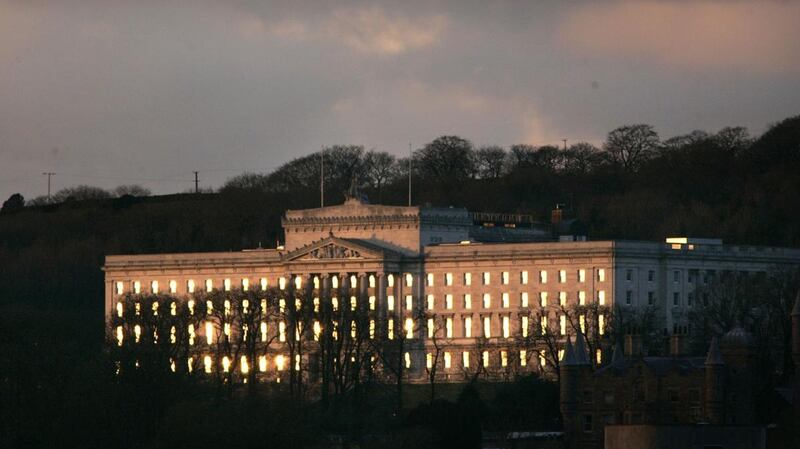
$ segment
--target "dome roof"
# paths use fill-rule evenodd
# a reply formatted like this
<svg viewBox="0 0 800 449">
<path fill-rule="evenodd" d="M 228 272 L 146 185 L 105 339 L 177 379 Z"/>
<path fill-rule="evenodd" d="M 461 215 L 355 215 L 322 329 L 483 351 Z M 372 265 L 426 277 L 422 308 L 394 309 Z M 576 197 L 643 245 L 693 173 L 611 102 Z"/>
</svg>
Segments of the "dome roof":
<svg viewBox="0 0 800 449">
<path fill-rule="evenodd" d="M 737 325 L 722 337 L 722 342 L 724 346 L 749 346 L 753 345 L 753 338 L 751 334 L 746 330 L 740 326 Z"/>
</svg>

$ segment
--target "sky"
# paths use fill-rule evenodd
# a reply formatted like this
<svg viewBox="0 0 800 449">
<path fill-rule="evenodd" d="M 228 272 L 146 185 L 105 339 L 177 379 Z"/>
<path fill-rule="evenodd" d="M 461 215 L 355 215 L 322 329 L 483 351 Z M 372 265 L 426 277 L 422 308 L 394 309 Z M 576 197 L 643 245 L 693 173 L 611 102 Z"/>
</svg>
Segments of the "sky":
<svg viewBox="0 0 800 449">
<path fill-rule="evenodd" d="M 48 193 L 45 172 L 53 172 L 53 191 L 82 183 L 108 188 L 123 184 L 140 183 L 159 195 L 193 188 L 193 171 L 199 171 L 201 187 L 219 187 L 226 179 L 244 171 L 267 172 L 285 162 L 332 144 L 355 144 L 401 156 L 441 135 L 456 134 L 478 145 L 561 144 L 561 140 L 601 143 L 609 130 L 629 123 L 650 123 L 665 138 L 699 129 L 714 132 L 726 126 L 746 126 L 756 136 L 778 120 L 800 114 L 800 1 L 431 1 L 306 1 L 190 0 L 0 0 L 0 202 L 16 191 L 28 199 Z"/>
</svg>

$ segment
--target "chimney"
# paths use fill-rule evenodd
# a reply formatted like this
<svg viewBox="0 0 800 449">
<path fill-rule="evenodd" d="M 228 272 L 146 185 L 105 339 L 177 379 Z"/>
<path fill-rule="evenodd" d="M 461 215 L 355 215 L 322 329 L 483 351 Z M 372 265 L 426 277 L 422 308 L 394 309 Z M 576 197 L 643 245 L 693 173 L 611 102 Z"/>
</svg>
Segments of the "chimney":
<svg viewBox="0 0 800 449">
<path fill-rule="evenodd" d="M 624 352 L 626 357 L 642 357 L 642 339 L 641 335 L 635 334 L 627 334 L 624 338 Z"/>
<path fill-rule="evenodd" d="M 685 335 L 677 333 L 671 335 L 669 340 L 670 350 L 670 355 L 673 357 L 681 357 L 686 355 L 686 346 Z"/>
<path fill-rule="evenodd" d="M 555 208 L 551 211 L 551 224 L 555 225 L 558 224 L 562 221 L 563 217 L 563 209 L 561 209 L 562 204 L 556 204 Z"/>
</svg>

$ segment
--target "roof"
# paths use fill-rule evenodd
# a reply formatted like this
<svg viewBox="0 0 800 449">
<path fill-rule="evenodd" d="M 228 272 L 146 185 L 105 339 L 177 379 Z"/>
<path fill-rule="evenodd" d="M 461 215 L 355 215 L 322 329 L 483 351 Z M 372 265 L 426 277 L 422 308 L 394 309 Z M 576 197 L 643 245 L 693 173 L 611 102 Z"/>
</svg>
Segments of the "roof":
<svg viewBox="0 0 800 449">
<path fill-rule="evenodd" d="M 604 374 L 622 375 L 631 368 L 640 364 L 656 376 L 661 377 L 668 375 L 670 373 L 689 374 L 690 372 L 704 370 L 704 357 L 645 357 L 637 359 L 622 359 L 598 369 L 595 373 L 599 375 Z"/>
</svg>

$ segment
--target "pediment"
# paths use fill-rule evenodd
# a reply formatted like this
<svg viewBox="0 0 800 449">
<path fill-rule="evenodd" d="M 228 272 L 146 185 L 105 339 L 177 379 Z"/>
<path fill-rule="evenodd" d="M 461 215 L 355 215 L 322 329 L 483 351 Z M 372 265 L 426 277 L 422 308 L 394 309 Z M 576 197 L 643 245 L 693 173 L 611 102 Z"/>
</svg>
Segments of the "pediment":
<svg viewBox="0 0 800 449">
<path fill-rule="evenodd" d="M 322 240 L 292 251 L 285 256 L 287 260 L 305 261 L 324 260 L 350 260 L 384 258 L 383 252 L 348 240 L 334 237 L 329 237 Z"/>
</svg>

